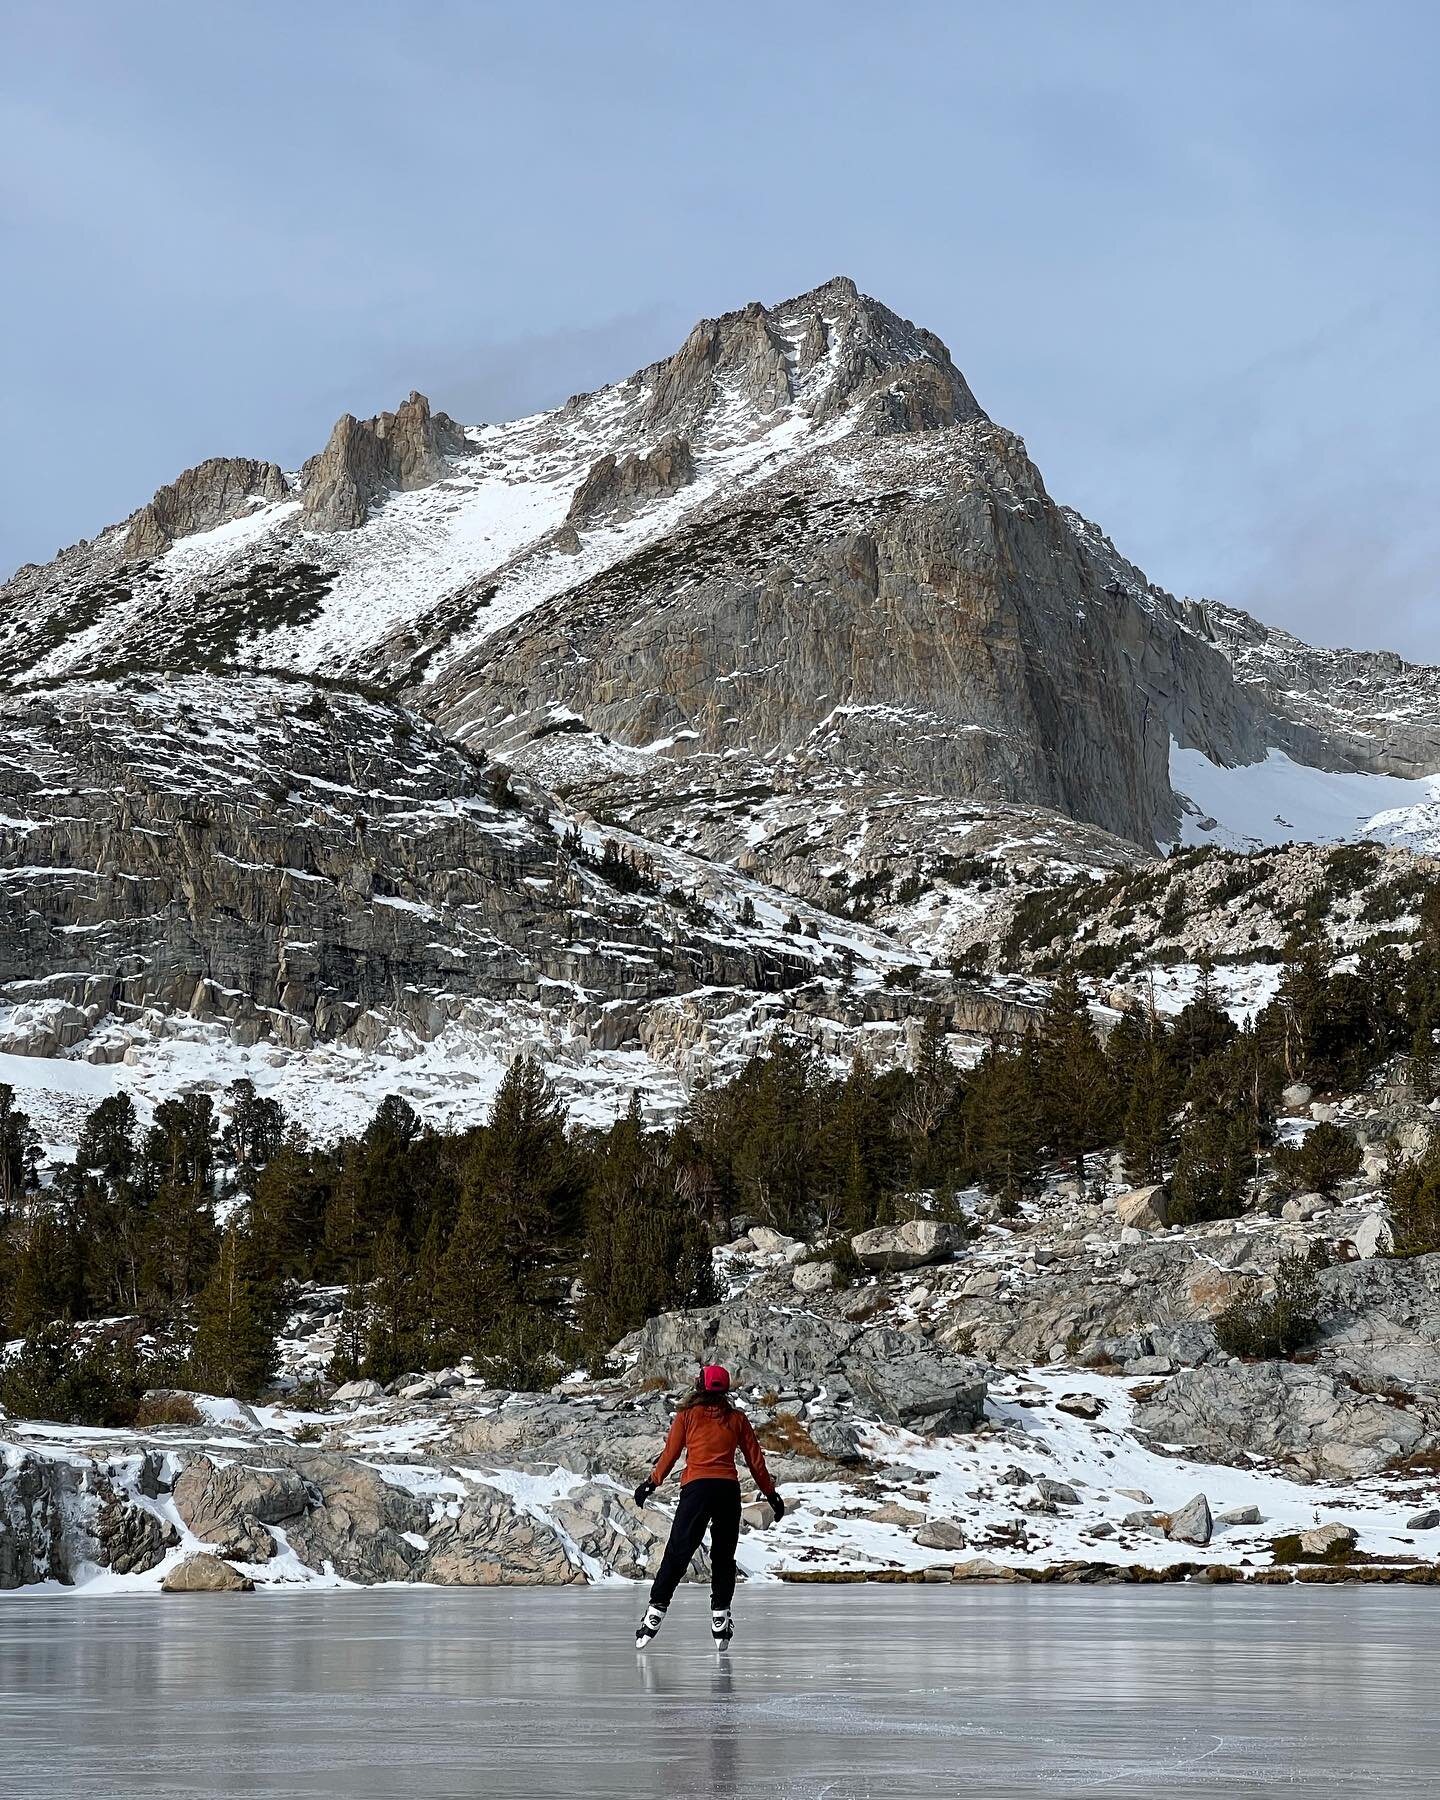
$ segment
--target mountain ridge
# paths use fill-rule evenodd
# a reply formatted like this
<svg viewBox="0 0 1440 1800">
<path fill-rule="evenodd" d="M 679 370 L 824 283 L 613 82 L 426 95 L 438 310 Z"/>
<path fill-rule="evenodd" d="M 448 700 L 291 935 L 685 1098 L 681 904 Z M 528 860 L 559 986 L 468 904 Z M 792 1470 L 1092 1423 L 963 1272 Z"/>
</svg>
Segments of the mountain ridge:
<svg viewBox="0 0 1440 1800">
<path fill-rule="evenodd" d="M 319 933 L 329 989 L 284 1001 L 295 866 L 247 845 L 293 841 L 332 861 L 341 851 L 297 824 L 304 761 L 282 730 L 271 741 L 274 783 L 256 782 L 231 733 L 248 689 L 261 713 L 328 709 L 334 769 L 363 766 L 365 733 L 409 734 L 403 781 L 422 784 L 448 755 L 469 759 L 477 786 L 518 778 L 531 858 L 614 852 L 666 871 L 657 891 L 599 893 L 600 932 L 653 971 L 627 994 L 622 964 L 591 982 L 521 887 L 491 949 L 500 964 L 537 966 L 542 986 L 508 994 L 467 975 L 461 1001 L 535 1009 L 527 1029 L 565 1058 L 621 1051 L 688 1078 L 771 1021 L 802 1019 L 837 1056 L 938 1004 L 961 1032 L 994 1013 L 943 968 L 983 938 L 996 891 L 1120 870 L 1168 845 L 1365 837 L 1421 849 L 1440 846 L 1440 675 L 1388 654 L 1319 651 L 1217 603 L 1175 600 L 1124 557 L 1102 530 L 1053 500 L 1021 439 L 985 414 L 941 341 L 838 278 L 769 308 L 756 302 L 698 323 L 672 355 L 551 411 L 498 425 L 460 426 L 419 394 L 367 421 L 347 415 L 298 473 L 253 459 L 209 458 L 126 520 L 8 583 L 0 616 L 0 708 L 17 772 L 0 848 L 15 945 L 0 973 L 0 1038 L 110 1056 L 115 1009 L 318 1043 L 439 1042 L 455 1023 L 441 994 L 455 967 L 363 918 L 375 895 L 363 880 Z M 256 866 L 240 885 L 207 882 L 184 843 L 178 742 L 147 761 L 157 708 L 194 730 L 219 798 L 254 787 L 261 822 L 226 812 L 224 855 Z M 164 945 L 120 940 L 56 867 L 87 867 L 150 886 Z M 22 768 L 42 713 L 56 732 L 108 712 L 116 720 L 48 785 Z M 334 775 L 336 825 L 361 868 L 367 780 Z M 418 860 L 396 840 L 390 862 L 411 902 L 448 880 L 443 849 Z M 101 967 L 77 987 L 64 948 L 82 926 Z M 33 1010 L 48 984 L 71 1013 L 59 1040 Z M 153 851 L 123 823 L 149 809 L 173 847 Z M 802 1003 L 781 971 L 799 950 L 818 986 Z M 709 971 L 698 1007 L 674 959 L 695 952 Z M 55 798 L 67 787 L 116 795 L 69 813 Z M 512 882 L 498 864 L 467 903 Z M 745 898 L 762 914 L 760 940 L 739 919 Z M 868 967 L 858 1000 L 845 972 L 851 958 Z"/>
</svg>

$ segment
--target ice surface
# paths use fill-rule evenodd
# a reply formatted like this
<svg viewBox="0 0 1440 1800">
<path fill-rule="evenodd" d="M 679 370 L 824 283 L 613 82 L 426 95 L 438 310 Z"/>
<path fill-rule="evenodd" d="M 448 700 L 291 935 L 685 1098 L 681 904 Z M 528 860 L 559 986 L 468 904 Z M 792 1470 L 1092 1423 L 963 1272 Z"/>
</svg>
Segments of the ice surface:
<svg viewBox="0 0 1440 1800">
<path fill-rule="evenodd" d="M 657 1644 L 638 1657 L 628 1642 L 639 1603 L 635 1593 L 492 1590 L 71 1602 L 19 1597 L 0 1607 L 0 1794 L 80 1800 L 236 1796 L 486 1796 L 488 1800 L 740 1800 L 907 1800 L 916 1795 L 1107 1797 L 1111 1800 L 1302 1794 L 1313 1800 L 1434 1794 L 1440 1730 L 1431 1700 L 1434 1599 L 1422 1590 L 869 1588 L 740 1590 L 735 1650 L 720 1656 L 709 1647 L 704 1592 L 681 1590 Z"/>
</svg>

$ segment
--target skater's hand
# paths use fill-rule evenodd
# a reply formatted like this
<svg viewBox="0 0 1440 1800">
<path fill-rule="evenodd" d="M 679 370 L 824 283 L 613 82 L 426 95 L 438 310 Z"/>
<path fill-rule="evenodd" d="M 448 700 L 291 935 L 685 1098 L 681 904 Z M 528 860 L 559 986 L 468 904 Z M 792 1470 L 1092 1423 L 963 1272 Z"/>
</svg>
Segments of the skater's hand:
<svg viewBox="0 0 1440 1800">
<path fill-rule="evenodd" d="M 647 1478 L 640 1483 L 634 1491 L 633 1497 L 637 1506 L 643 1508 L 648 1502 L 656 1490 L 656 1484 Z"/>
<path fill-rule="evenodd" d="M 766 1496 L 773 1514 L 774 1520 L 778 1523 L 785 1515 L 785 1504 L 777 1490 Z"/>
</svg>

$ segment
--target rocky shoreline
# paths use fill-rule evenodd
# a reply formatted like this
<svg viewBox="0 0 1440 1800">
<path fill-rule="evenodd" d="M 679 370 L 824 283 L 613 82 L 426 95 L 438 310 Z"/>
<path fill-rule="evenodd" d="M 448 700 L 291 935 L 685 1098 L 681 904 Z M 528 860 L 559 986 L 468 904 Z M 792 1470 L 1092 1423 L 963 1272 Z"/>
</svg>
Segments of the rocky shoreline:
<svg viewBox="0 0 1440 1800">
<path fill-rule="evenodd" d="M 1128 1195 L 1102 1209 L 1057 1188 L 1030 1218 L 965 1234 L 927 1221 L 856 1240 L 872 1271 L 853 1287 L 833 1287 L 814 1251 L 758 1226 L 718 1254 L 731 1294 L 722 1306 L 658 1317 L 616 1347 L 617 1374 L 532 1395 L 488 1389 L 462 1368 L 392 1384 L 352 1383 L 318 1404 L 294 1399 L 256 1408 L 200 1395 L 152 1395 L 145 1425 L 118 1431 L 0 1421 L 0 1589 L 39 1583 L 175 1591 L 358 1584 L 555 1585 L 645 1579 L 669 1532 L 671 1490 L 640 1509 L 630 1493 L 658 1453 L 674 1399 L 701 1358 L 731 1365 L 791 1509 L 778 1527 L 761 1504 L 747 1507 L 739 1561 L 747 1580 L 1432 1582 L 1440 1543 L 1434 1467 L 1440 1427 L 1440 1257 L 1343 1259 L 1375 1207 L 1367 1194 L 1304 1219 L 1255 1218 L 1173 1230 Z M 1264 1282 L 1283 1252 L 1328 1243 L 1317 1348 L 1306 1362 L 1240 1363 L 1219 1353 L 1210 1319 L 1241 1281 Z M 324 1355 L 315 1321 L 288 1344 L 291 1358 Z"/>
</svg>

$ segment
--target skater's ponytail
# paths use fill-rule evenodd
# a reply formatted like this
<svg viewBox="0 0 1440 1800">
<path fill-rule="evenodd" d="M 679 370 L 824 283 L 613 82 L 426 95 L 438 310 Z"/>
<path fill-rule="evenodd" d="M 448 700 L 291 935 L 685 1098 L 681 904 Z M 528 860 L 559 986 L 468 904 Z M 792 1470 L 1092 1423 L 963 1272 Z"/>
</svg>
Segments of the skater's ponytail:
<svg viewBox="0 0 1440 1800">
<path fill-rule="evenodd" d="M 732 1410 L 729 1396 L 730 1380 L 728 1371 L 716 1363 L 703 1366 L 697 1378 L 693 1390 L 682 1403 L 680 1411 L 686 1411 L 698 1405 L 710 1406 L 725 1411 Z"/>
<path fill-rule="evenodd" d="M 696 1387 L 681 1402 L 678 1410 L 685 1412 L 697 1407 L 707 1407 L 720 1411 L 730 1411 L 734 1409 L 728 1392 L 705 1391 Z"/>
</svg>

